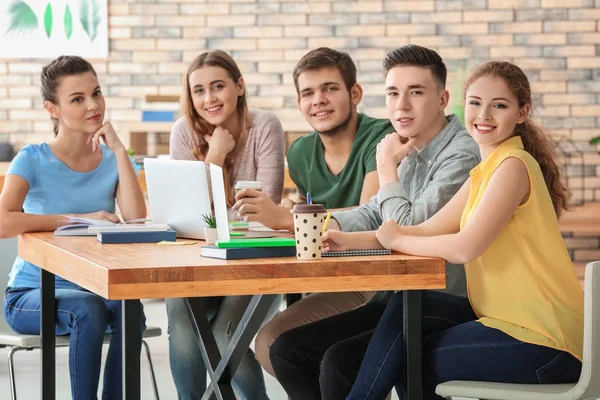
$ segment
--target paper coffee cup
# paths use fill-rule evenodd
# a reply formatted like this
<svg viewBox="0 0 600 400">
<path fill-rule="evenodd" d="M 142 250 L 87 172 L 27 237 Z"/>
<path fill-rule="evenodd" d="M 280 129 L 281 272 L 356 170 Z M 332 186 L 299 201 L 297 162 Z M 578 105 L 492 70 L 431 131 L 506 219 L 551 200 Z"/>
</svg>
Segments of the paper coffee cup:
<svg viewBox="0 0 600 400">
<path fill-rule="evenodd" d="M 234 187 L 235 192 L 236 194 L 243 189 L 247 188 L 250 189 L 254 189 L 260 191 L 262 191 L 263 187 L 261 182 L 257 181 L 237 181 Z"/>
<path fill-rule="evenodd" d="M 296 242 L 297 256 L 299 260 L 313 260 L 321 258 L 323 235 L 322 230 L 326 214 L 326 210 L 322 204 L 296 204 L 291 211 L 294 215 L 294 230 Z"/>
</svg>

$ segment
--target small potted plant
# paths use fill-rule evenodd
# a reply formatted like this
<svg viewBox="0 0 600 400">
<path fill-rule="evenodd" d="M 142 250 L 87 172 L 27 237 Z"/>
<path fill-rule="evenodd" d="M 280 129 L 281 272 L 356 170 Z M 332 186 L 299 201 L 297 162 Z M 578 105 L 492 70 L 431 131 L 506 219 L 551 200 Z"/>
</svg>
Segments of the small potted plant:
<svg viewBox="0 0 600 400">
<path fill-rule="evenodd" d="M 208 245 L 213 245 L 218 238 L 216 226 L 216 218 L 209 214 L 203 214 L 202 217 L 206 225 L 204 229 L 205 236 L 205 240 Z"/>
</svg>

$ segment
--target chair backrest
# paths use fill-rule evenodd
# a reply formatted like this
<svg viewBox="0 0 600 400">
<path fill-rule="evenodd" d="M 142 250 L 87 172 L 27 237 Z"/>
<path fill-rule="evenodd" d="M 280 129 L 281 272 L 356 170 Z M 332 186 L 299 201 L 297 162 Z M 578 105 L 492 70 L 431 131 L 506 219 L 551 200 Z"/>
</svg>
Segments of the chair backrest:
<svg viewBox="0 0 600 400">
<path fill-rule="evenodd" d="M 14 263 L 17 253 L 17 244 L 18 238 L 5 239 L 0 239 L 0 289 L 2 294 L 2 298 L 9 279 L 9 274 Z M 0 332 L 12 332 L 11 328 L 9 327 L 4 318 L 3 312 L 1 312 L 0 321 Z"/>
<path fill-rule="evenodd" d="M 600 261 L 588 263 L 585 270 L 584 295 L 584 326 L 583 363 L 581 375 L 577 386 L 585 392 L 578 399 L 595 399 L 600 397 L 600 338 L 597 337 L 600 335 Z"/>
</svg>

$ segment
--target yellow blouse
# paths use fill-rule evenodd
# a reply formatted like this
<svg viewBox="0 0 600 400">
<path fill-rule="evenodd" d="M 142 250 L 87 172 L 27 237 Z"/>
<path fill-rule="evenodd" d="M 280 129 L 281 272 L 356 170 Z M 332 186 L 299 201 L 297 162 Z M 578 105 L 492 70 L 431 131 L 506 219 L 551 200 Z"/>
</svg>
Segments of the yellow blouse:
<svg viewBox="0 0 600 400">
<path fill-rule="evenodd" d="M 482 199 L 485 190 L 495 170 L 506 158 L 513 157 L 518 158 L 526 165 L 530 183 L 530 195 L 526 202 L 518 207 L 508 224 L 488 249 L 477 259 L 465 265 L 468 294 L 471 304 L 481 323 L 489 327 L 496 328 L 521 341 L 566 351 L 582 361 L 583 343 L 583 293 L 575 273 L 559 229 L 556 216 L 550 196 L 538 163 L 523 147 L 522 139 L 516 135 L 498 146 L 488 158 L 472 170 L 469 198 L 461 219 L 461 229 L 466 225 Z"/>
</svg>

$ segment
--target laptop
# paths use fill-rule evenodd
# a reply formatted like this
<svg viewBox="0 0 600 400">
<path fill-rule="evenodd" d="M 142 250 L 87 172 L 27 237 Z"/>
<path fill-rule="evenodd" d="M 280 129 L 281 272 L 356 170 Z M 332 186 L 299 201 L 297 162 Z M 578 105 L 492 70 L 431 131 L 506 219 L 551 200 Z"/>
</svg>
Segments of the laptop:
<svg viewBox="0 0 600 400">
<path fill-rule="evenodd" d="M 145 158 L 144 165 L 150 212 L 152 223 L 165 223 L 169 225 L 176 231 L 177 237 L 196 239 L 205 239 L 204 230 L 206 225 L 202 218 L 204 214 L 212 215 L 205 162 L 197 161 Z"/>
</svg>

